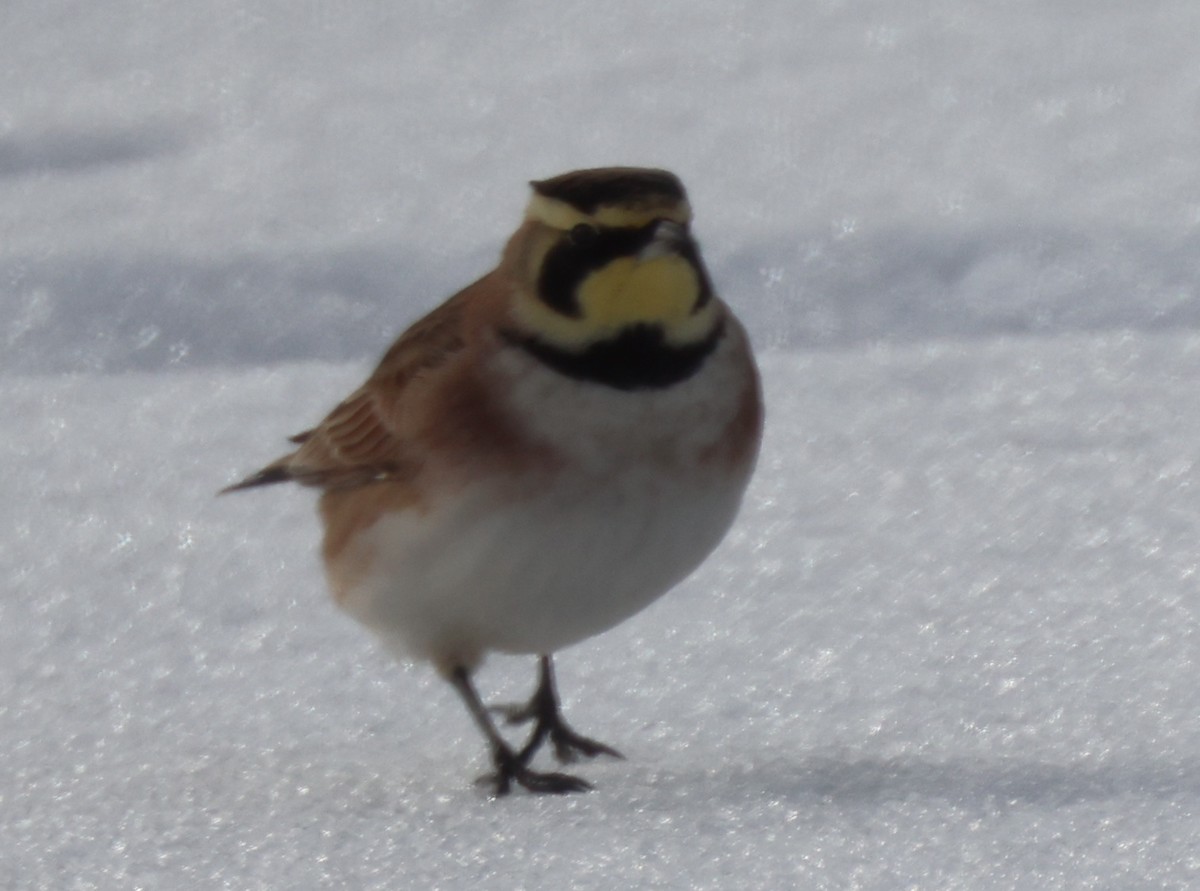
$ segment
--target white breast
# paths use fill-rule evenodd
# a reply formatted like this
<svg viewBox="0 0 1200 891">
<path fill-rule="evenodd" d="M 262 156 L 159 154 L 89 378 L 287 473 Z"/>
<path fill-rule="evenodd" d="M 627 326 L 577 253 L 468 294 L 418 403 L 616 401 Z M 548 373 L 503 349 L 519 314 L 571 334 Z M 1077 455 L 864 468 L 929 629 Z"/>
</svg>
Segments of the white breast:
<svg viewBox="0 0 1200 891">
<path fill-rule="evenodd" d="M 469 662 L 486 650 L 522 653 L 549 653 L 614 626 L 641 609 L 692 571 L 721 539 L 737 512 L 742 485 L 703 483 L 658 475 L 626 474 L 605 483 L 592 479 L 588 485 L 553 486 L 515 502 L 476 495 L 445 503 L 424 514 L 408 513 L 385 516 L 369 531 L 367 543 L 376 555 L 371 568 L 344 603 L 360 619 L 413 656 L 442 660 L 458 658 Z"/>
<path fill-rule="evenodd" d="M 495 371 L 506 379 L 512 410 L 565 459 L 561 466 L 523 479 L 482 479 L 454 497 L 431 503 L 427 510 L 385 515 L 361 539 L 369 568 L 341 600 L 343 606 L 401 652 L 445 664 L 470 664 L 488 650 L 521 653 L 549 653 L 610 628 L 639 611 L 691 572 L 716 546 L 735 517 L 750 469 L 713 465 L 702 458 L 726 431 L 745 389 L 731 359 L 717 351 L 699 375 L 667 390 L 628 393 L 566 380 L 515 350 L 501 358 Z"/>
</svg>

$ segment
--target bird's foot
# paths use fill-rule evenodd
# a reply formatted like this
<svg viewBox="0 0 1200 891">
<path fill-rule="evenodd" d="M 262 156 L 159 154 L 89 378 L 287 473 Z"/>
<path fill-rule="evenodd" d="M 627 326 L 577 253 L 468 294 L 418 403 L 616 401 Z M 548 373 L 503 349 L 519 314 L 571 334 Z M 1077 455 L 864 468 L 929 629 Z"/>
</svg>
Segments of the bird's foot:
<svg viewBox="0 0 1200 891">
<path fill-rule="evenodd" d="M 520 754 L 504 749 L 495 753 L 493 757 L 495 772 L 481 777 L 478 782 L 490 786 L 495 797 L 502 797 L 511 793 L 513 783 L 535 794 L 563 794 L 588 791 L 594 787 L 583 779 L 568 774 L 556 772 L 540 772 L 530 769 Z"/>
<path fill-rule="evenodd" d="M 556 759 L 561 763 L 574 763 L 582 757 L 591 758 L 603 755 L 621 759 L 625 757 L 615 748 L 577 733 L 562 718 L 555 682 L 551 656 L 545 655 L 540 658 L 540 667 L 538 687 L 528 702 L 493 706 L 488 711 L 501 715 L 510 726 L 533 722 L 534 728 L 526 744 L 516 755 L 522 765 L 528 765 L 536 752 L 547 738 L 551 741 Z"/>
<path fill-rule="evenodd" d="M 577 733 L 564 723 L 560 721 L 549 728 L 549 737 L 553 747 L 556 759 L 561 763 L 573 763 L 581 757 L 592 758 L 603 755 L 623 760 L 624 756 L 616 749 L 608 745 Z"/>
<path fill-rule="evenodd" d="M 492 711 L 502 716 L 508 725 L 518 725 L 536 721 L 532 735 L 517 757 L 527 764 L 543 741 L 548 737 L 554 749 L 555 758 L 561 763 L 574 763 L 582 758 L 592 758 L 603 755 L 623 760 L 624 756 L 613 747 L 578 733 L 565 722 L 555 707 L 548 709 L 536 698 L 527 704 L 510 704 L 493 707 Z"/>
</svg>

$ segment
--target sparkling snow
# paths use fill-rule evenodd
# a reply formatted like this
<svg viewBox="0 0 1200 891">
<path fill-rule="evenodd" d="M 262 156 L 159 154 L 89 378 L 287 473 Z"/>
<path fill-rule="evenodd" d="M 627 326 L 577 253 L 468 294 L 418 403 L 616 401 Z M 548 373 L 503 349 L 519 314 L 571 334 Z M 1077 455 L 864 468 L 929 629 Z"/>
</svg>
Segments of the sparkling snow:
<svg viewBox="0 0 1200 891">
<path fill-rule="evenodd" d="M 623 888 L 1048 889 L 1200 887 L 1200 492 L 1196 488 L 1200 416 L 1200 5 L 1184 0 L 1140 4 L 850 0 L 572 4 L 467 1 L 381 4 L 50 2 L 12 1 L 0 17 L 0 726 L 0 887 L 16 889 Z M 761 466 L 736 529 L 703 569 L 643 615 L 560 656 L 560 680 L 570 720 L 629 756 L 577 768 L 598 789 L 579 797 L 487 799 L 470 781 L 486 768 L 483 746 L 453 693 L 424 666 L 397 665 L 328 601 L 319 572 L 311 492 L 279 490 L 215 499 L 214 491 L 270 458 L 354 384 L 403 325 L 488 267 L 520 212 L 528 179 L 604 162 L 673 167 L 689 185 L 715 281 L 744 317 L 761 352 L 770 416 Z M 532 661 L 498 657 L 480 676 L 490 699 L 519 699 L 535 680 Z"/>
</svg>

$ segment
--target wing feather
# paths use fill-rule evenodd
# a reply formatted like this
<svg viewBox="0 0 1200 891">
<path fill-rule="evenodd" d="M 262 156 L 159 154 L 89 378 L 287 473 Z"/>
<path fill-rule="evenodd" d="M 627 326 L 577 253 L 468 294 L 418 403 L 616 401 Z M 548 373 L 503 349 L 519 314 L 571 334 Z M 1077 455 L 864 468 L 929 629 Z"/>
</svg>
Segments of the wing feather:
<svg viewBox="0 0 1200 891">
<path fill-rule="evenodd" d="M 420 467 L 420 450 L 414 447 L 404 420 L 412 414 L 405 407 L 421 397 L 435 373 L 462 353 L 465 344 L 462 319 L 468 288 L 415 323 L 393 344 L 365 384 L 334 408 L 318 426 L 290 438 L 299 448 L 223 492 L 288 481 L 326 489 L 352 488 L 379 481 L 411 479 Z"/>
</svg>

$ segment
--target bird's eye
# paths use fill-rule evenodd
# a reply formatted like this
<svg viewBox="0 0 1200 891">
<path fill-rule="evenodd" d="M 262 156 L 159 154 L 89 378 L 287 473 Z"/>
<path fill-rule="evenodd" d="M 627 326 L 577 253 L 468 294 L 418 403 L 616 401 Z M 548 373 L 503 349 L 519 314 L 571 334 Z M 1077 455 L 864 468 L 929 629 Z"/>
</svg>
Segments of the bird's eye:
<svg viewBox="0 0 1200 891">
<path fill-rule="evenodd" d="M 581 223 L 574 226 L 568 233 L 568 237 L 572 244 L 581 247 L 586 247 L 594 243 L 598 234 L 597 230 L 594 226 L 585 223 Z"/>
</svg>

